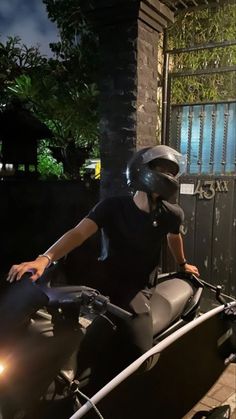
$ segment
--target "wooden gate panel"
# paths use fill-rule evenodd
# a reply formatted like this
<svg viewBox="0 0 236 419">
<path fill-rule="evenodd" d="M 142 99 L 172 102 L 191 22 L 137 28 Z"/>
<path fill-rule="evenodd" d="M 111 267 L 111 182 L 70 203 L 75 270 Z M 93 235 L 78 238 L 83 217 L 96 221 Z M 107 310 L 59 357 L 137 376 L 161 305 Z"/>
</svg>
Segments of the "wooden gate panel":
<svg viewBox="0 0 236 419">
<path fill-rule="evenodd" d="M 180 206 L 184 209 L 185 219 L 184 217 L 184 222 L 182 230 L 182 234 L 184 238 L 184 242 L 185 252 L 187 260 L 192 264 L 195 259 L 195 234 L 196 230 L 195 226 L 196 218 L 196 200 L 194 196 L 185 194 L 179 194 L 179 202 Z M 187 178 L 184 182 L 186 181 L 186 184 L 193 184 L 195 190 L 196 184 L 196 179 L 191 178 Z"/>
<path fill-rule="evenodd" d="M 195 250 L 195 255 L 194 262 L 197 266 L 203 279 L 209 282 L 211 275 L 212 251 L 212 225 L 214 210 L 214 200 L 209 200 L 199 199 L 196 197 L 196 218 L 195 229 L 196 227 L 195 236 L 195 244 L 194 242 Z"/>
<path fill-rule="evenodd" d="M 203 279 L 210 282 L 215 285 L 222 285 L 225 292 L 232 295 L 236 294 L 236 223 L 236 178 L 224 176 L 218 177 L 213 177 L 202 176 L 197 177 L 183 176 L 181 180 L 179 203 L 183 209 L 185 214 L 185 219 L 183 227 L 184 244 L 186 256 L 190 263 L 196 264 Z M 192 193 L 189 192 L 192 184 Z"/>
<path fill-rule="evenodd" d="M 236 296 L 236 180 L 234 177 L 233 187 L 234 193 L 233 191 L 232 206 L 232 217 L 230 226 L 229 237 L 229 243 L 231 251 L 230 258 L 230 264 L 229 279 L 230 293 L 235 296 Z"/>
<path fill-rule="evenodd" d="M 230 272 L 232 268 L 232 261 L 231 256 L 232 252 L 231 245 L 231 236 L 232 230 L 233 210 L 234 184 L 233 179 L 225 179 L 228 191 L 216 193 L 214 205 L 214 216 L 212 222 L 213 227 L 212 234 L 212 270 L 211 274 L 212 280 L 215 284 L 221 284 L 226 292 L 230 292 Z"/>
<path fill-rule="evenodd" d="M 197 265 L 203 278 L 216 285 L 220 283 L 228 294 L 236 295 L 236 187 L 235 183 L 236 175 L 236 133 L 235 129 L 236 111 L 236 101 L 231 100 L 223 102 L 175 105 L 171 107 L 170 116 L 169 145 L 175 148 L 187 157 L 186 175 L 181 177 L 181 185 L 179 201 L 185 212 L 185 221 L 183 230 L 186 256 L 189 261 Z"/>
</svg>

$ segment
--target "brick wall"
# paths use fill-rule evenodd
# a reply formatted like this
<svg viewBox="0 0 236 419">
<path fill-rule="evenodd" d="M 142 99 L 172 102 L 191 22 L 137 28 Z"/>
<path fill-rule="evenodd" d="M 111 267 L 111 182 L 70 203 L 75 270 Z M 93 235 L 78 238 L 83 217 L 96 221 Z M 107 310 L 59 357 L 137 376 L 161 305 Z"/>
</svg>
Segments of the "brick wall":
<svg viewBox="0 0 236 419">
<path fill-rule="evenodd" d="M 157 68 L 158 36 L 174 17 L 172 12 L 161 2 L 157 0 L 91 0 L 90 2 L 82 1 L 84 12 L 92 23 L 98 32 L 100 41 L 100 55 L 101 61 L 99 81 L 100 93 L 100 107 L 101 161 L 102 165 L 101 182 L 101 197 L 128 193 L 125 174 L 127 162 L 135 150 L 144 147 L 155 145 L 157 141 L 157 118 L 158 114 L 157 101 Z"/>
<path fill-rule="evenodd" d="M 125 177 L 126 163 L 132 154 L 136 147 L 136 133 L 137 117 L 136 113 L 137 105 L 137 27 L 136 23 L 124 22 L 123 24 L 115 25 L 110 25 L 104 28 L 100 36 L 101 54 L 100 99 L 100 111 L 101 117 L 100 122 L 101 144 L 102 178 L 101 192 L 102 196 L 115 194 L 124 193 L 126 188 Z"/>
</svg>

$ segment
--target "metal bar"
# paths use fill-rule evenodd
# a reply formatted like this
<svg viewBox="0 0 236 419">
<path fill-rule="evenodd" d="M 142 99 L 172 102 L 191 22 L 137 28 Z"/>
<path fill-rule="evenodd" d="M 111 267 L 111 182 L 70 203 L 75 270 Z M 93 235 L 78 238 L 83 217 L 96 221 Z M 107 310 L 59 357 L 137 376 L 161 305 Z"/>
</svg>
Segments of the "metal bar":
<svg viewBox="0 0 236 419">
<path fill-rule="evenodd" d="M 171 77 L 182 77 L 196 75 L 203 75 L 208 74 L 221 73 L 232 72 L 236 71 L 236 65 L 229 67 L 224 67 L 212 68 L 200 70 L 191 71 L 177 72 L 170 73 Z"/>
<path fill-rule="evenodd" d="M 188 8 L 187 4 L 182 0 L 179 0 L 180 4 L 181 4 L 186 8 Z"/>
<path fill-rule="evenodd" d="M 221 103 L 219 104 L 226 103 L 235 103 L 235 99 L 231 99 L 227 100 L 224 99 L 223 101 L 219 100 L 221 101 L 216 101 L 208 102 L 210 101 L 204 102 L 194 102 L 194 105 L 203 105 L 212 104 L 216 104 Z M 181 106 L 188 106 L 193 105 L 193 103 L 181 103 Z M 179 108 L 180 104 L 174 104 L 170 105 L 173 107 L 178 106 Z"/>
<path fill-rule="evenodd" d="M 235 158 L 234 162 L 235 168 L 235 173 L 236 171 L 236 146 L 235 149 Z"/>
<path fill-rule="evenodd" d="M 235 165 L 234 172 L 234 176 L 236 176 L 236 144 L 234 144 L 234 167 Z M 236 197 L 236 182 L 235 184 L 235 199 Z M 233 111 L 233 106 L 232 109 Z"/>
<path fill-rule="evenodd" d="M 188 135 L 187 152 L 187 173 L 190 173 L 191 159 L 191 151 L 192 133 L 192 126 L 193 114 L 193 110 L 192 106 L 189 107 L 188 124 Z"/>
<path fill-rule="evenodd" d="M 190 47 L 183 48 L 169 49 L 166 50 L 166 53 L 173 54 L 187 53 L 190 52 L 203 50 L 210 49 L 219 48 L 223 48 L 232 46 L 236 45 L 236 40 L 229 40 L 231 41 L 227 41 L 215 43 L 211 43 L 202 45 L 198 45 Z"/>
<path fill-rule="evenodd" d="M 167 6 L 172 8 L 176 11 L 178 11 L 178 7 L 175 6 L 175 3 L 174 5 L 172 0 L 166 0 L 165 3 L 167 3 Z"/>
<path fill-rule="evenodd" d="M 166 111 L 167 109 L 166 116 L 166 138 L 164 138 L 164 144 L 168 144 L 170 143 L 170 139 L 171 125 L 172 124 L 171 117 L 172 113 L 171 112 L 171 83 L 172 83 L 170 75 L 168 73 L 168 80 L 167 99 L 167 104 Z"/>
<path fill-rule="evenodd" d="M 202 157 L 203 139 L 204 129 L 205 113 L 205 109 L 204 104 L 202 107 L 201 105 L 201 110 L 199 115 L 200 121 L 199 138 L 199 143 L 198 156 L 198 160 L 197 162 L 199 166 L 199 174 L 201 173 L 202 169 Z"/>
<path fill-rule="evenodd" d="M 163 86 L 162 107 L 162 131 L 161 140 L 162 144 L 166 143 L 167 123 L 167 116 L 168 96 L 168 85 L 169 77 L 168 79 L 169 67 L 169 54 L 164 51 L 166 51 L 167 37 L 166 31 L 164 31 L 163 48 L 164 55 L 163 72 Z"/>
<path fill-rule="evenodd" d="M 216 105 L 214 105 L 214 109 L 212 112 L 212 122 L 211 139 L 210 156 L 209 164 L 210 166 L 210 173 L 213 173 L 214 167 L 215 149 L 215 143 L 216 125 Z"/>
<path fill-rule="evenodd" d="M 227 161 L 227 151 L 228 133 L 229 114 L 229 105 L 227 104 L 225 104 L 224 109 L 225 107 L 224 114 L 224 129 L 222 147 L 222 162 L 221 160 L 223 174 L 225 174 L 225 170 Z"/>
<path fill-rule="evenodd" d="M 180 111 L 180 107 L 179 107 L 177 115 L 177 119 L 176 123 L 177 122 L 176 143 L 176 149 L 179 151 L 181 151 L 181 133 L 182 117 L 182 112 Z"/>
</svg>

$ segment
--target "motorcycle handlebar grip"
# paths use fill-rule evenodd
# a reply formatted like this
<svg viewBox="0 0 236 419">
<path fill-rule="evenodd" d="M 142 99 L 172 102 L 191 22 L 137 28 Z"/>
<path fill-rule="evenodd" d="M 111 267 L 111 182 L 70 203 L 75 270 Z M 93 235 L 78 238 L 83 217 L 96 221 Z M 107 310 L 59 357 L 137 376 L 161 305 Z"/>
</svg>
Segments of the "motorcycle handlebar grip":
<svg viewBox="0 0 236 419">
<path fill-rule="evenodd" d="M 113 304 L 108 302 L 107 305 L 107 311 L 110 313 L 115 315 L 116 316 L 125 320 L 130 319 L 133 317 L 133 314 Z"/>
</svg>

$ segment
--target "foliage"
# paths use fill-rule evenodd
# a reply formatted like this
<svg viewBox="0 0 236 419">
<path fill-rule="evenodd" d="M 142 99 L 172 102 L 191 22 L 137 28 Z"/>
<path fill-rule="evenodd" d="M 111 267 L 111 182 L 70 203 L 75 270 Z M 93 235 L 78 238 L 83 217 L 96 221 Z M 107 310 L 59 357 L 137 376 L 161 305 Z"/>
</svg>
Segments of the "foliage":
<svg viewBox="0 0 236 419">
<path fill-rule="evenodd" d="M 0 88 L 1 104 L 7 102 L 9 99 L 9 93 L 6 88 L 11 85 L 17 77 L 23 74 L 31 74 L 34 70 L 36 68 L 43 66 L 47 60 L 44 56 L 41 55 L 37 46 L 28 47 L 24 44 L 21 43 L 21 39 L 17 36 L 13 37 L 8 37 L 5 44 L 0 41 Z"/>
<path fill-rule="evenodd" d="M 216 70 L 220 68 L 224 68 L 236 65 L 236 46 L 232 45 L 224 48 L 215 48 L 175 54 L 171 54 L 171 72 L 176 74 L 172 79 L 172 88 L 171 103 L 188 103 L 210 101 L 218 101 L 226 99 L 235 99 L 236 83 L 235 71 L 219 73 Z M 232 41 L 236 39 L 235 23 L 236 19 L 236 4 L 224 3 L 217 7 L 210 7 L 192 11 L 179 15 L 174 24 L 169 28 L 167 33 L 168 41 L 168 49 L 189 48 L 196 46 L 202 46 L 213 43 L 221 43 L 225 41 Z M 201 73 L 205 72 L 209 74 L 193 74 L 198 72 Z M 185 76 L 178 76 L 182 71 Z"/>
<path fill-rule="evenodd" d="M 46 6 L 49 18 L 56 23 L 60 33 L 60 41 L 56 43 L 51 43 L 50 46 L 57 58 L 70 63 L 70 71 L 75 72 L 76 70 L 78 82 L 89 84 L 95 82 L 97 78 L 97 72 L 99 56 L 98 39 L 83 15 L 82 9 L 77 0 L 43 0 L 43 2 Z"/>
<path fill-rule="evenodd" d="M 63 167 L 62 163 L 58 163 L 55 158 L 53 158 L 51 150 L 50 150 L 48 142 L 44 140 L 45 141 L 41 141 L 39 146 L 38 153 L 38 170 L 40 174 L 40 178 L 43 180 L 48 179 L 62 179 L 64 176 L 63 171 Z"/>
<path fill-rule="evenodd" d="M 63 68 L 63 64 L 59 64 L 54 71 L 50 62 L 47 67 L 36 72 L 30 76 L 26 75 L 22 75 L 15 79 L 14 85 L 7 87 L 10 91 L 25 101 L 31 104 L 32 108 L 37 116 L 46 123 L 49 128 L 53 131 L 54 137 L 54 145 L 60 146 L 64 149 L 72 140 L 78 145 L 84 147 L 96 143 L 97 137 L 97 121 L 96 100 L 97 92 L 95 84 L 80 86 L 75 85 L 73 79 L 69 80 L 66 77 L 67 70 Z"/>
<path fill-rule="evenodd" d="M 177 48 L 185 48 L 197 45 L 203 45 L 206 41 L 207 43 L 214 42 L 222 42 L 226 40 L 235 40 L 236 5 L 231 3 L 225 2 L 219 6 L 211 6 L 199 9 L 180 14 L 177 17 L 174 24 L 169 27 L 168 32 L 169 36 L 168 41 L 168 49 Z"/>
<path fill-rule="evenodd" d="M 19 37 L 9 38 L 6 44 L 0 43 L 0 86 L 1 104 L 11 101 L 12 96 L 16 96 L 28 104 L 35 115 L 51 129 L 54 135 L 52 145 L 62 149 L 61 155 L 66 155 L 65 151 L 72 143 L 75 147 L 75 151 L 83 149 L 88 153 L 84 158 L 98 156 L 98 130 L 97 97 L 96 76 L 95 65 L 89 62 L 96 40 L 86 28 L 85 23 L 78 25 L 74 22 L 69 23 L 67 17 L 62 14 L 67 11 L 68 5 L 60 12 L 64 12 L 58 16 L 58 9 L 54 20 L 58 20 L 62 35 L 61 42 L 51 45 L 55 58 L 46 58 L 41 56 L 37 47 L 27 48 L 24 44 L 22 45 Z M 82 33 L 72 40 L 72 32 L 81 28 Z M 67 163 L 67 175 L 76 176 L 74 169 L 71 171 Z M 50 12 L 53 16 L 53 6 Z M 61 5 L 66 3 L 60 0 Z M 93 57 L 92 63 L 96 62 Z M 90 47 L 87 51 L 86 46 Z"/>
<path fill-rule="evenodd" d="M 172 83 L 171 100 L 171 104 L 191 103 L 214 102 L 235 99 L 236 85 L 236 80 L 234 71 L 229 73 L 217 74 L 212 74 L 201 76 L 175 77 Z"/>
</svg>

